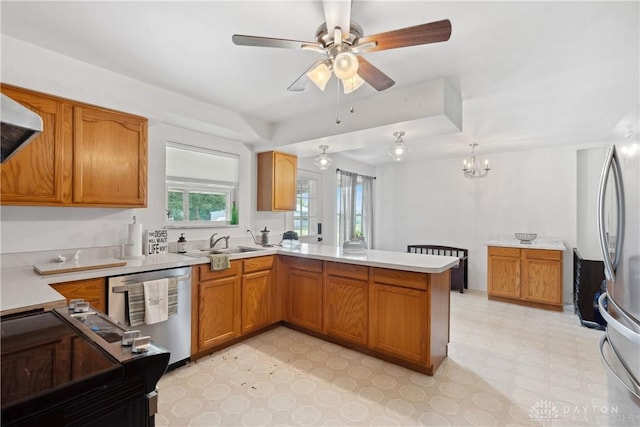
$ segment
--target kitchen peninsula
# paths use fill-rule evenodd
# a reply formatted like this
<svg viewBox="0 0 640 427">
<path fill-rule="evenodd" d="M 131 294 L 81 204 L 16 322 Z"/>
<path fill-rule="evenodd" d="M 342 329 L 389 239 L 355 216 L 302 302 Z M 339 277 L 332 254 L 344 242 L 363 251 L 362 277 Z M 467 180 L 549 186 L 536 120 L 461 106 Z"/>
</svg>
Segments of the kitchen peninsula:
<svg viewBox="0 0 640 427">
<path fill-rule="evenodd" d="M 48 286 L 53 283 L 111 276 L 183 266 L 194 266 L 192 277 L 192 358 L 196 358 L 225 347 L 280 323 L 322 338 L 402 365 L 432 375 L 446 357 L 449 338 L 449 269 L 458 265 L 458 258 L 373 250 L 361 255 L 344 255 L 339 247 L 303 244 L 299 249 L 269 248 L 230 255 L 232 268 L 221 272 L 211 272 L 208 257 L 170 254 L 160 257 L 148 257 L 143 260 L 128 261 L 126 266 L 49 276 L 39 276 L 27 266 L 2 269 L 2 315 L 19 312 L 21 307 L 30 310 L 64 304 L 64 298 Z M 231 291 L 230 323 L 237 332 L 231 334 L 209 346 L 198 344 L 206 329 L 220 319 L 212 319 L 203 304 L 218 301 L 204 298 L 204 292 L 217 289 L 216 284 L 222 283 Z M 256 291 L 263 291 L 261 302 L 266 304 L 266 321 L 254 328 L 242 328 L 242 319 L 256 320 L 246 308 L 258 301 Z M 43 295 L 36 303 L 27 295 Z M 251 289 L 250 300 L 242 297 L 247 289 Z M 225 276 L 219 281 L 217 275 Z"/>
</svg>

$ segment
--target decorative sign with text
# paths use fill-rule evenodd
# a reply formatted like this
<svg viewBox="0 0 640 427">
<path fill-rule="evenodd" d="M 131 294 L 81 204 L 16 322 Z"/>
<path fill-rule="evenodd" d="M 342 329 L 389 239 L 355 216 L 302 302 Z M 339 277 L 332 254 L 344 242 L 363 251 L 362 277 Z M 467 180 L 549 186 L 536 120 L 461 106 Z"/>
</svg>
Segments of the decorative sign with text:
<svg viewBox="0 0 640 427">
<path fill-rule="evenodd" d="M 148 245 L 144 253 L 148 255 L 159 254 L 164 254 L 168 253 L 168 230 L 164 229 L 157 230 L 145 230 L 145 236 L 144 242 Z"/>
</svg>

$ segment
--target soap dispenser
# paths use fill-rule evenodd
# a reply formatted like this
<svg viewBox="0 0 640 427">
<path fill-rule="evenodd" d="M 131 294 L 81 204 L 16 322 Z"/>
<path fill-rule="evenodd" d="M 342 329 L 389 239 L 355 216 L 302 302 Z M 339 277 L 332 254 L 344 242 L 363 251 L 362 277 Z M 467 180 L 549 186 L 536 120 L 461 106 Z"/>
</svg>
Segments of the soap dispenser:
<svg viewBox="0 0 640 427">
<path fill-rule="evenodd" d="M 187 252 L 186 248 L 186 244 L 187 242 L 185 236 L 184 238 L 184 233 L 181 233 L 181 235 L 178 240 L 177 243 L 177 253 L 185 253 Z"/>
</svg>

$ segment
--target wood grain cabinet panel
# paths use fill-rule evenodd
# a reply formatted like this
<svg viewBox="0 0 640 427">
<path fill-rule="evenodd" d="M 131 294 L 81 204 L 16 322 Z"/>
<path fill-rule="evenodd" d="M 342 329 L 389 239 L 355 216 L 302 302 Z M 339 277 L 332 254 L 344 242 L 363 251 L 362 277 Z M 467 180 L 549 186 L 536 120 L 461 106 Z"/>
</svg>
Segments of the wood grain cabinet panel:
<svg viewBox="0 0 640 427">
<path fill-rule="evenodd" d="M 359 344 L 366 346 L 368 341 L 368 282 L 364 281 L 328 275 L 326 279 L 326 294 L 325 308 L 326 330 L 327 334 Z"/>
<path fill-rule="evenodd" d="M 52 284 L 51 287 L 52 287 L 66 298 L 68 305 L 70 299 L 83 299 L 89 302 L 91 306 L 104 313 L 106 310 L 106 278 L 93 278 L 95 279 L 90 279 Z"/>
<path fill-rule="evenodd" d="M 295 211 L 296 202 L 297 156 L 275 151 L 270 151 L 257 154 L 257 174 L 258 178 L 257 187 L 257 211 Z"/>
<path fill-rule="evenodd" d="M 43 132 L 2 165 L 1 203 L 8 205 L 93 206 L 110 207 L 147 207 L 147 118 L 93 106 L 75 101 L 3 84 L 1 88 L 3 93 L 36 112 L 42 117 L 44 126 Z"/>
<path fill-rule="evenodd" d="M 370 347 L 378 351 L 421 364 L 427 363 L 427 311 L 428 303 L 426 291 L 395 286 L 373 283 L 370 287 Z"/>
<path fill-rule="evenodd" d="M 241 320 L 242 333 L 246 333 L 268 325 L 272 322 L 272 312 L 271 293 L 272 295 L 271 278 L 272 274 L 270 269 L 268 270 L 245 274 L 242 276 L 242 322 Z"/>
<path fill-rule="evenodd" d="M 74 182 L 73 202 L 83 204 L 90 204 L 146 206 L 147 176 L 147 120 L 143 118 L 97 108 L 75 106 L 74 111 L 74 134 L 75 138 L 74 153 Z"/>
<path fill-rule="evenodd" d="M 489 248 L 488 265 L 488 291 L 489 295 L 499 296 L 513 298 L 520 298 L 521 267 L 520 252 L 519 250 L 507 252 L 501 251 L 492 251 L 493 248 Z"/>
<path fill-rule="evenodd" d="M 1 176 L 0 185 L 1 203 L 7 205 L 57 205 L 71 202 L 71 183 L 72 147 L 73 141 L 71 125 L 72 121 L 72 108 L 70 104 L 66 104 L 46 95 L 3 84 L 1 88 L 2 93 L 37 113 L 43 119 L 43 132 L 22 148 L 10 159 L 0 166 Z"/>
<path fill-rule="evenodd" d="M 295 269 L 290 267 L 288 275 L 288 321 L 294 324 L 314 331 L 323 332 L 323 278 L 322 273 Z"/>
<path fill-rule="evenodd" d="M 241 329 L 240 311 L 241 307 L 241 276 L 233 276 L 219 279 L 201 282 L 199 286 L 199 328 L 198 345 L 200 351 L 226 342 L 240 335 Z"/>
<path fill-rule="evenodd" d="M 526 305 L 557 310 L 562 310 L 562 263 L 563 255 L 562 251 L 555 250 L 507 248 L 501 247 L 488 247 L 488 267 L 487 286 L 489 299 L 501 300 Z"/>
</svg>

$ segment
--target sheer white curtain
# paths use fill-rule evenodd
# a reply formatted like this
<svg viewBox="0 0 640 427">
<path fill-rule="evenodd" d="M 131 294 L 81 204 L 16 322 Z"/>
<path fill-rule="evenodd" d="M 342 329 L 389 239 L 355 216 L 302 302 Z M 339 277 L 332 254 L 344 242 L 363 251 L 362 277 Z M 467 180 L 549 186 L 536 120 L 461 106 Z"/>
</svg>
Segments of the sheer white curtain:
<svg viewBox="0 0 640 427">
<path fill-rule="evenodd" d="M 373 236 L 373 178 L 342 170 L 338 170 L 338 187 L 339 195 L 338 218 L 338 242 L 339 246 L 343 245 L 344 241 L 354 238 L 358 227 L 357 228 L 356 216 L 361 215 L 361 231 L 368 248 L 372 248 Z M 362 191 L 358 192 L 358 185 L 360 185 Z M 361 197 L 361 201 L 356 199 Z M 360 206 L 361 210 L 357 208 Z"/>
</svg>

